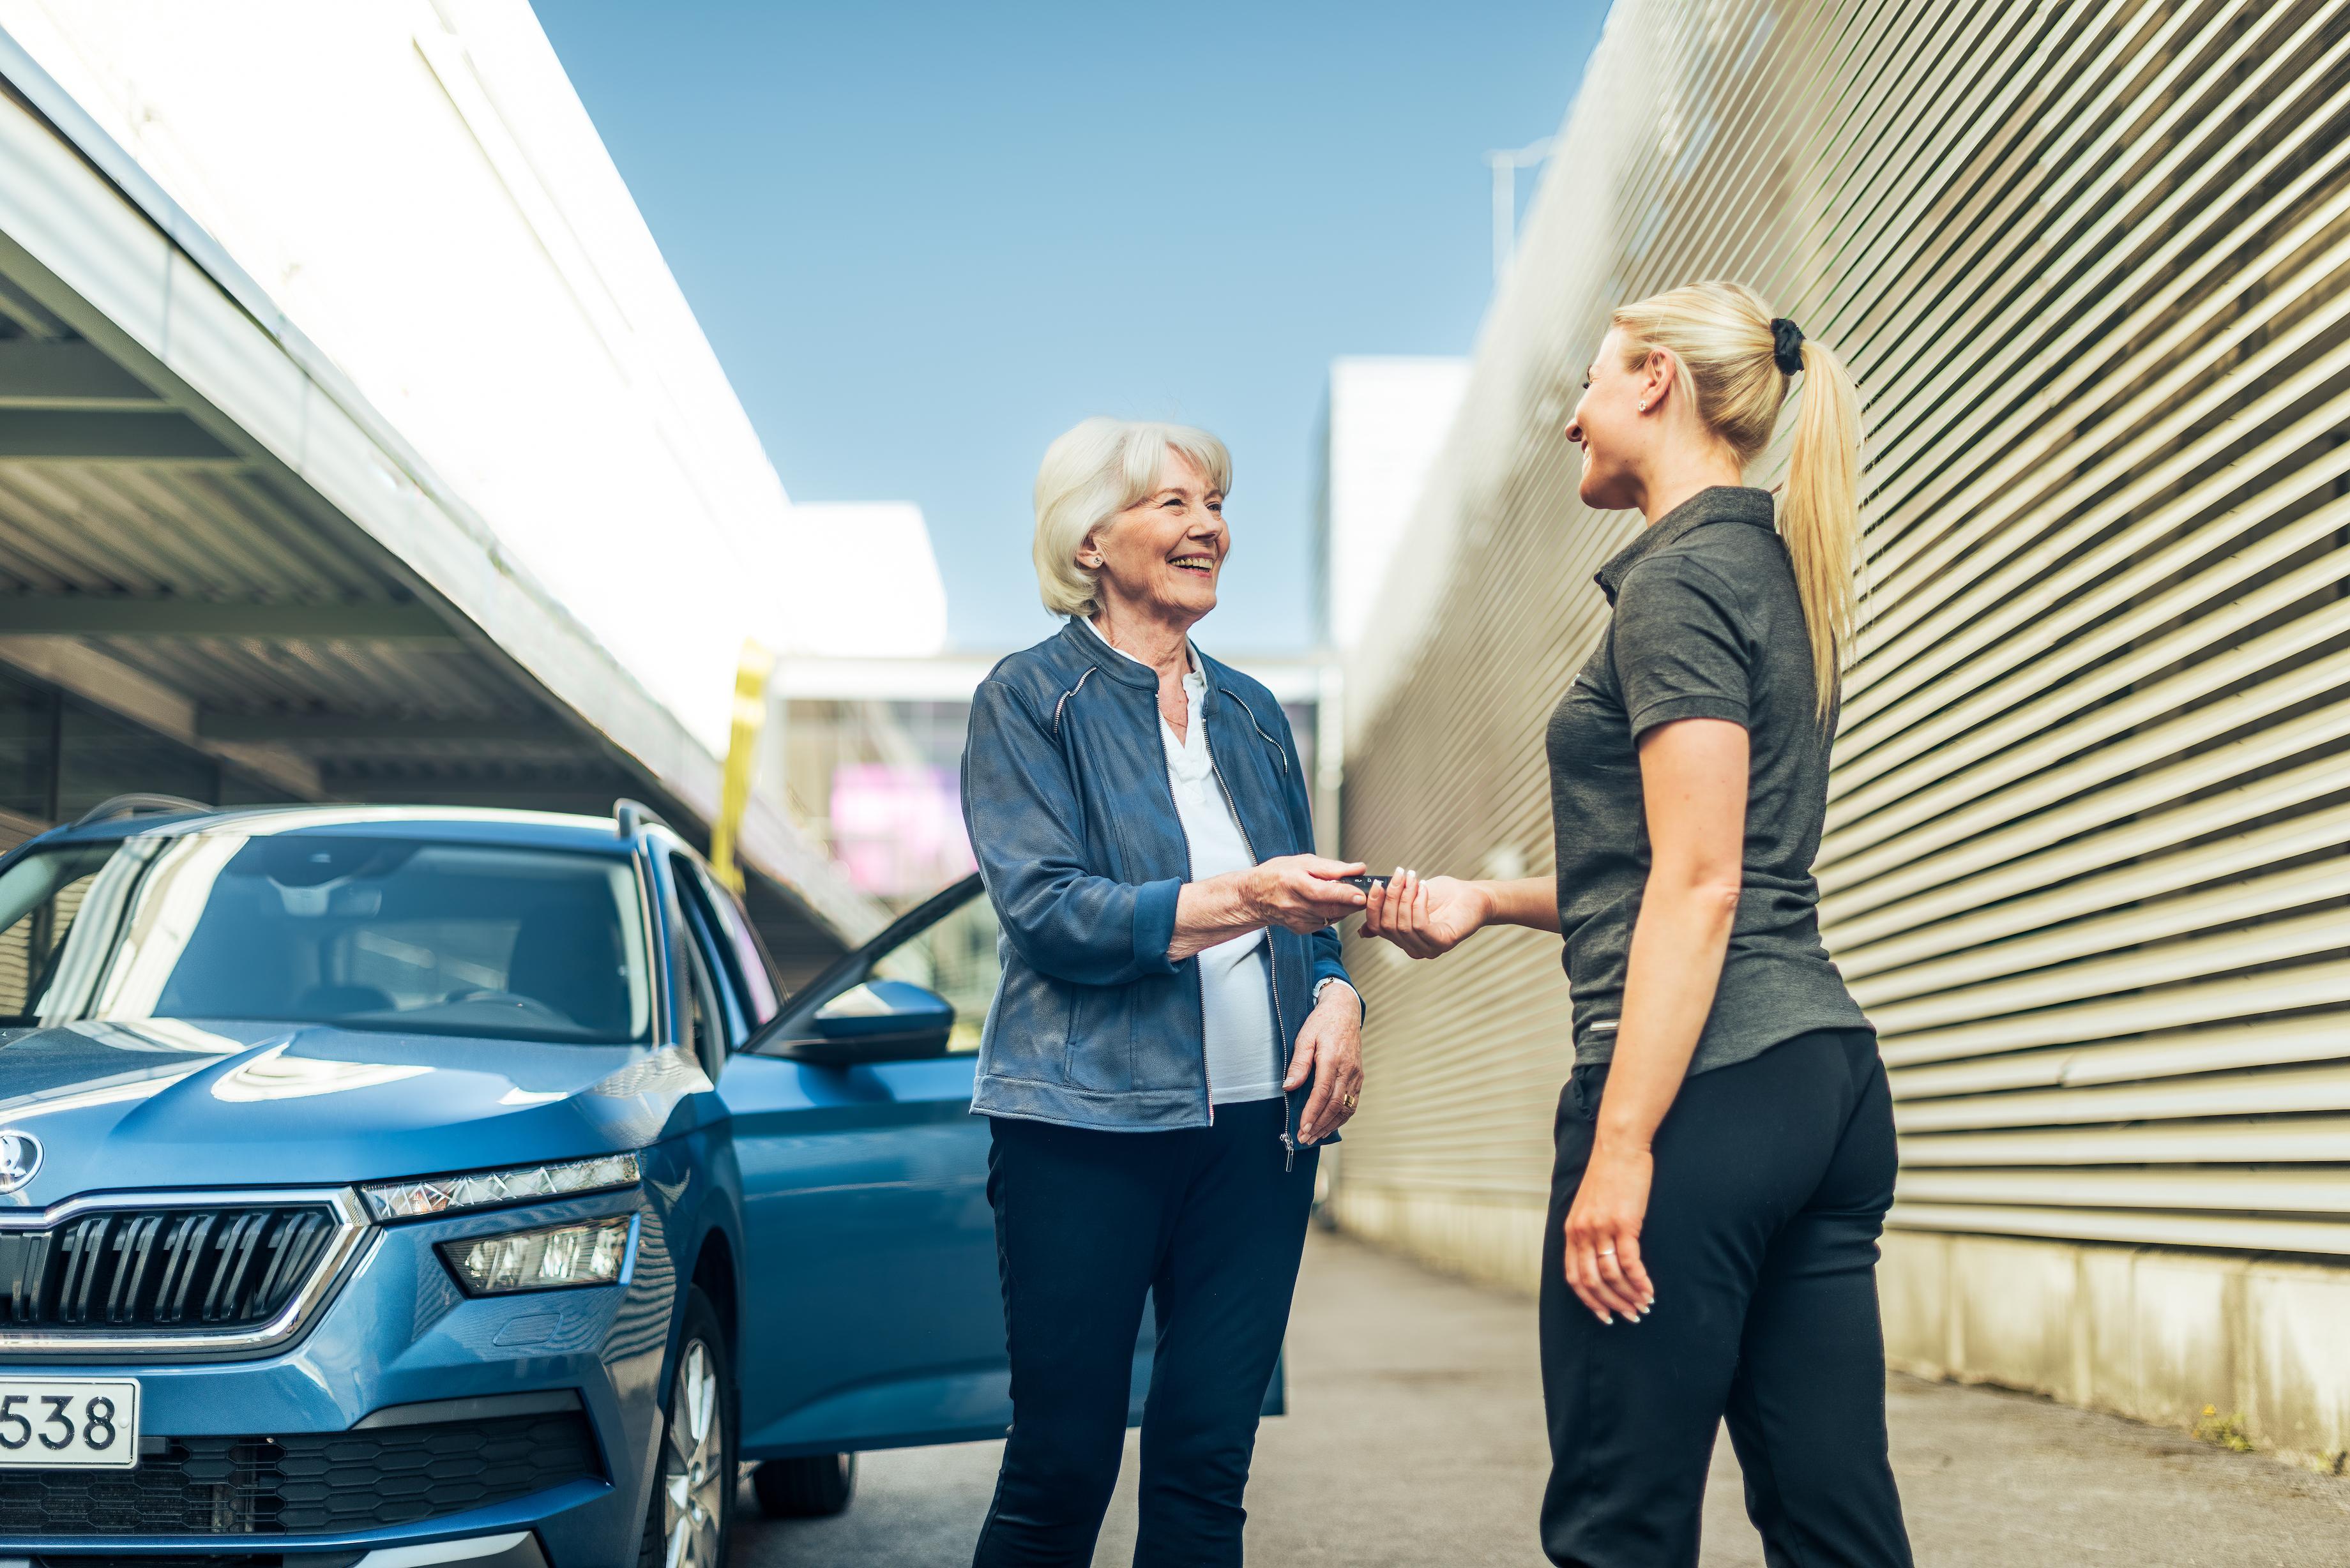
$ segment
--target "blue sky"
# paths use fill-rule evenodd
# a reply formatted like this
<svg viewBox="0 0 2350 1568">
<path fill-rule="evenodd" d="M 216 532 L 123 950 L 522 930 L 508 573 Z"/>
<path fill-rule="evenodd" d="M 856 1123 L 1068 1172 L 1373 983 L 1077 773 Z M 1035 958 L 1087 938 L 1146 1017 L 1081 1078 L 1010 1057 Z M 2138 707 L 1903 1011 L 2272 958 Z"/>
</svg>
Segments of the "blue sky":
<svg viewBox="0 0 2350 1568">
<path fill-rule="evenodd" d="M 1028 559 L 1034 466 L 1051 437 L 1088 413 L 1182 420 L 1216 431 L 1234 450 L 1233 554 L 1205 641 L 1232 650 L 1295 650 L 1308 640 L 1306 567 L 1315 438 L 1327 363 L 1335 355 L 1466 353 L 1491 286 L 1488 149 L 1523 145 L 1558 128 L 1606 14 L 1599 0 L 1230 4 L 693 4 L 649 8 L 632 0 L 539 0 L 538 14 L 794 497 L 808 501 L 913 500 L 925 509 L 950 594 L 951 638 L 963 649 L 1008 649 L 1047 631 Z"/>
</svg>

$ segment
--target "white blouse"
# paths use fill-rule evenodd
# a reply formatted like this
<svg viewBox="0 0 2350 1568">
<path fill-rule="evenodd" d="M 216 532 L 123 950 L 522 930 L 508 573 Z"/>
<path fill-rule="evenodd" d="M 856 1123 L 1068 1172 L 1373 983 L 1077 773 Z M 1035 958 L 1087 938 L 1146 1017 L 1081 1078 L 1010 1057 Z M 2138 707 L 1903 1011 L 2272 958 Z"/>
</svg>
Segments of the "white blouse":
<svg viewBox="0 0 2350 1568">
<path fill-rule="evenodd" d="M 1203 1002 L 1206 1066 L 1212 1106 L 1272 1098 L 1279 1094 L 1281 1071 L 1264 956 L 1264 932 L 1260 929 L 1202 950 L 1198 955 Z M 1201 713 L 1207 685 L 1196 664 L 1183 678 L 1189 715 L 1181 740 L 1161 716 L 1159 725 L 1168 760 L 1170 786 L 1189 846 L 1192 879 L 1201 880 L 1251 867 L 1256 863 L 1223 786 L 1214 774 Z"/>
<path fill-rule="evenodd" d="M 1197 955 L 1202 991 L 1206 1065 L 1211 1106 L 1279 1096 L 1286 1062 L 1275 1037 L 1263 929 L 1260 929 L 1205 949 Z M 1171 789 L 1189 850 L 1191 880 L 1203 880 L 1257 865 L 1225 789 L 1215 775 L 1202 715 L 1208 688 L 1195 650 L 1187 649 L 1191 667 L 1183 677 L 1188 714 L 1184 735 L 1179 739 L 1161 714 L 1159 722 Z M 1152 668 L 1109 644 L 1089 622 L 1083 623 L 1109 651 L 1144 669 Z M 1345 983 L 1333 978 L 1314 988 L 1316 1000 L 1325 985 Z"/>
</svg>

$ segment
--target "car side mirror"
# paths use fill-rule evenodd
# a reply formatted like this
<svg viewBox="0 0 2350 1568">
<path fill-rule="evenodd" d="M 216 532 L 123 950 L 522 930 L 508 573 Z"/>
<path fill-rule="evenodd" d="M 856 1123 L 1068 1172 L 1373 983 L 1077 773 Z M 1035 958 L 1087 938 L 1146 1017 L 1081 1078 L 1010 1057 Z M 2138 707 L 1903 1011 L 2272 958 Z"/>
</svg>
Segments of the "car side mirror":
<svg viewBox="0 0 2350 1568">
<path fill-rule="evenodd" d="M 954 1006 L 934 992 L 910 982 L 878 978 L 854 987 L 829 1000 L 797 1028 L 754 1046 L 760 1054 L 835 1068 L 945 1056 L 956 1016 Z"/>
</svg>

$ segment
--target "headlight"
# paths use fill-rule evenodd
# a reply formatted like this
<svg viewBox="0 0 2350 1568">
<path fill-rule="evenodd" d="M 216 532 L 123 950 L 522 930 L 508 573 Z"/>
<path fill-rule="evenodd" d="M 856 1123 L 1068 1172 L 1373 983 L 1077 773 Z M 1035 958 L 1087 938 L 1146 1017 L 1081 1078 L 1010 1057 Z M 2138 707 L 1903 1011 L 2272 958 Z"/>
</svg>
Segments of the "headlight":
<svg viewBox="0 0 2350 1568">
<path fill-rule="evenodd" d="M 568 1196 L 635 1185 L 640 1178 L 639 1161 L 633 1153 L 558 1163 L 518 1167 L 500 1170 L 377 1183 L 361 1189 L 370 1212 L 378 1220 L 407 1219 L 475 1208 Z"/>
<path fill-rule="evenodd" d="M 630 1220 L 627 1215 L 441 1243 L 440 1251 L 469 1294 L 481 1295 L 610 1284 L 618 1281 L 627 1253 Z"/>
</svg>

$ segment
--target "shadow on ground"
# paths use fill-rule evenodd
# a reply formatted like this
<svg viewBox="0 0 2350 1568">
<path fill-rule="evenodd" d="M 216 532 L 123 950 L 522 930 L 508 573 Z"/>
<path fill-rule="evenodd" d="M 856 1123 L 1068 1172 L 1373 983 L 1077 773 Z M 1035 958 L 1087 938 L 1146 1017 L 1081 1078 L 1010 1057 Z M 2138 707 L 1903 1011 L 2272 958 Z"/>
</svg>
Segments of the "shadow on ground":
<svg viewBox="0 0 2350 1568">
<path fill-rule="evenodd" d="M 1289 1345 L 1291 1416 L 1263 1427 L 1250 1494 L 1249 1559 L 1259 1565 L 1347 1564 L 1354 1568 L 1542 1568 L 1533 1524 L 1546 1464 L 1530 1303 L 1435 1275 L 1350 1241 L 1316 1233 L 1309 1248 Z M 1895 1378 L 1889 1387 L 1894 1453 L 1920 1568 L 2350 1568 L 2350 1485 L 2163 1431 L 2009 1393 Z M 867 1455 L 854 1506 L 838 1520 L 786 1523 L 761 1520 L 745 1488 L 733 1568 L 955 1568 L 967 1563 L 991 1494 L 1000 1443 Z M 1708 1499 L 1704 1568 L 1763 1568 L 1760 1544 L 1743 1516 L 1739 1474 L 1725 1440 L 1719 1448 Z M 1133 1442 L 1097 1561 L 1097 1568 L 1128 1564 L 1133 1547 Z"/>
</svg>

